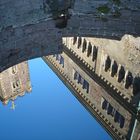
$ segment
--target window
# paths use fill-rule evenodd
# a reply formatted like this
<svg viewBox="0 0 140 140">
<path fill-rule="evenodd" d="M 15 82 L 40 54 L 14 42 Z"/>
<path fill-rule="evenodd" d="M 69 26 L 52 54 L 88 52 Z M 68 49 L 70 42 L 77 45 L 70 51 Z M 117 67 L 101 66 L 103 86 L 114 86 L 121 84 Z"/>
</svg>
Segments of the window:
<svg viewBox="0 0 140 140">
<path fill-rule="evenodd" d="M 81 83 L 81 78 L 82 78 L 80 74 L 79 73 L 78 82 L 79 83 Z"/>
<path fill-rule="evenodd" d="M 128 89 L 130 85 L 131 85 L 133 81 L 133 77 L 131 72 L 128 72 L 126 75 L 125 84 L 125 88 Z"/>
<path fill-rule="evenodd" d="M 20 83 L 18 79 L 16 82 L 16 87 L 19 87 Z"/>
<path fill-rule="evenodd" d="M 90 42 L 88 46 L 87 57 L 89 57 L 92 51 L 92 46 Z"/>
<path fill-rule="evenodd" d="M 63 68 L 64 66 L 64 59 L 61 55 L 60 58 L 60 63 L 62 66 Z"/>
<path fill-rule="evenodd" d="M 14 89 L 20 88 L 20 81 L 18 80 L 16 81 L 14 81 L 12 85 Z"/>
<path fill-rule="evenodd" d="M 115 74 L 116 74 L 118 69 L 118 65 L 117 65 L 116 61 L 114 61 L 111 68 L 111 75 L 113 78 Z"/>
<path fill-rule="evenodd" d="M 114 121 L 119 123 L 120 127 L 121 128 L 125 127 L 124 126 L 125 119 L 124 118 L 120 113 L 117 112 L 119 111 L 116 111 Z"/>
<path fill-rule="evenodd" d="M 78 48 L 80 48 L 82 42 L 82 38 L 80 36 L 78 39 Z"/>
<path fill-rule="evenodd" d="M 115 113 L 114 120 L 115 122 L 119 122 L 120 113 L 117 111 Z"/>
<path fill-rule="evenodd" d="M 109 104 L 107 110 L 107 114 L 111 114 L 113 110 L 113 106 L 112 108 L 111 104 Z"/>
<path fill-rule="evenodd" d="M 101 101 L 101 103 L 102 109 L 107 111 L 107 114 L 112 116 L 113 118 L 114 116 L 114 122 L 119 123 L 120 128 L 123 128 L 124 127 L 125 119 L 117 110 L 116 111 L 114 107 L 113 109 L 113 107 L 106 99 L 102 98 Z"/>
<path fill-rule="evenodd" d="M 12 69 L 12 74 L 16 74 L 17 70 L 16 66 L 13 66 Z"/>
<path fill-rule="evenodd" d="M 83 44 L 82 49 L 83 54 L 86 50 L 87 45 L 87 41 L 84 39 L 84 40 Z"/>
<path fill-rule="evenodd" d="M 140 91 L 140 77 L 135 77 L 133 83 L 133 94 L 135 95 L 139 93 Z"/>
<path fill-rule="evenodd" d="M 98 51 L 96 47 L 94 45 L 93 50 L 93 55 L 92 60 L 95 61 L 97 57 L 97 53 Z"/>
<path fill-rule="evenodd" d="M 74 37 L 73 40 L 73 46 L 77 41 L 77 37 Z"/>
<path fill-rule="evenodd" d="M 118 74 L 118 82 L 120 82 L 124 79 L 125 73 L 124 67 L 120 66 L 120 68 Z"/>
<path fill-rule="evenodd" d="M 104 101 L 102 103 L 102 109 L 104 110 L 105 109 L 106 111 L 108 103 L 105 99 L 103 99 Z"/>
<path fill-rule="evenodd" d="M 57 58 L 56 59 L 59 63 L 60 64 L 61 64 L 63 68 L 64 66 L 64 59 L 60 54 L 56 54 L 52 56 Z"/>
<path fill-rule="evenodd" d="M 122 127 L 123 129 L 124 125 L 125 120 L 123 116 L 121 115 L 119 120 L 120 126 L 121 129 Z"/>
<path fill-rule="evenodd" d="M 16 88 L 15 83 L 14 81 L 13 86 L 13 88 Z"/>
<path fill-rule="evenodd" d="M 74 76 L 74 80 L 78 80 L 79 74 L 77 71 L 75 71 Z"/>
<path fill-rule="evenodd" d="M 89 83 L 85 80 L 84 79 L 83 85 L 83 89 L 86 89 L 87 94 L 89 91 Z"/>
<path fill-rule="evenodd" d="M 87 94 L 89 91 L 89 84 L 78 72 L 74 70 L 74 80 L 77 80 L 77 83 L 82 85 L 82 88 L 85 89 L 86 89 Z"/>
<path fill-rule="evenodd" d="M 107 70 L 110 68 L 111 64 L 111 60 L 109 56 L 108 55 L 105 61 L 105 71 L 109 71 Z"/>
</svg>

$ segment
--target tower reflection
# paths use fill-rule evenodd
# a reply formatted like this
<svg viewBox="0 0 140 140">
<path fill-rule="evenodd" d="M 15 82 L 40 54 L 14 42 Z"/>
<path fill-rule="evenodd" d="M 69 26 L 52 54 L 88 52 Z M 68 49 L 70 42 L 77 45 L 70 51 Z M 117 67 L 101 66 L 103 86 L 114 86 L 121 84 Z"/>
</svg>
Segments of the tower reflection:
<svg viewBox="0 0 140 140">
<path fill-rule="evenodd" d="M 3 105 L 7 105 L 9 101 L 12 101 L 12 104 L 11 109 L 15 110 L 16 105 L 14 104 L 14 100 L 19 96 L 24 96 L 26 92 L 27 93 L 30 93 L 32 89 L 31 86 L 30 78 L 29 73 L 28 62 L 26 61 L 27 62 L 23 62 L 14 66 L 13 66 L 6 70 L 1 73 L 0 74 L 0 100 L 2 101 Z"/>
</svg>

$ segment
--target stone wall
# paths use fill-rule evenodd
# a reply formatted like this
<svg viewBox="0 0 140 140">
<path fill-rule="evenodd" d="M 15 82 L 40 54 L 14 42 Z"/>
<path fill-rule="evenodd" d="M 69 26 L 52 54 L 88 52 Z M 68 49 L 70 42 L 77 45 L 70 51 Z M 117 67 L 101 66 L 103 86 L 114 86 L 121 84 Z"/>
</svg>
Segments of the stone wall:
<svg viewBox="0 0 140 140">
<path fill-rule="evenodd" d="M 16 96 L 22 96 L 26 93 L 24 92 L 31 92 L 31 85 L 29 73 L 28 63 L 27 62 L 23 62 L 21 63 L 16 65 L 6 70 L 1 73 L 0 74 L 0 92 L 1 90 L 0 94 L 0 98 L 5 105 L 5 103 L 7 104 L 9 100 L 14 100 L 18 97 Z"/>
<path fill-rule="evenodd" d="M 53 67 L 50 68 L 56 67 L 55 68 L 55 72 L 60 74 L 60 76 L 65 77 L 68 79 L 64 81 L 60 78 L 65 84 L 70 83 L 73 87 L 74 90 L 76 90 L 80 97 L 81 98 L 84 100 L 85 100 L 86 104 L 92 107 L 100 117 L 99 120 L 105 122 L 102 124 L 107 130 L 107 127 L 110 127 L 111 131 L 117 135 L 120 139 L 125 139 L 127 136 L 129 132 L 131 121 L 132 114 L 129 112 L 113 98 L 100 86 L 84 71 L 80 68 L 82 67 L 81 65 L 77 65 L 71 58 L 64 53 L 63 53 L 59 55 L 47 56 L 43 58 L 46 63 L 50 62 Z M 102 99 L 106 99 L 113 107 L 116 111 L 118 111 L 125 119 L 125 123 L 123 127 L 124 128 L 120 128 L 119 123 L 115 122 L 114 120 L 114 116 L 109 115 L 106 110 L 102 109 Z M 82 88 L 84 87 L 82 85 L 80 82 L 79 84 L 77 80 L 74 80 L 74 74 L 76 70 L 82 77 L 85 80 L 89 83 L 89 91 L 87 94 L 87 90 Z M 64 65 L 60 64 L 60 62 L 57 57 L 58 57 L 61 56 L 64 58 Z"/>
<path fill-rule="evenodd" d="M 37 0 L 33 1 L 27 0 L 21 1 L 23 0 L 2 0 L 0 3 L 0 53 L 0 72 L 7 68 L 13 65 L 18 63 L 29 59 L 51 54 L 57 53 L 62 51 L 61 47 L 62 45 L 62 37 L 71 37 L 75 36 L 90 37 L 98 37 L 116 39 L 121 39 L 122 35 L 129 34 L 136 36 L 140 36 L 140 27 L 139 14 L 140 10 L 139 8 L 140 4 L 139 1 L 132 2 L 125 1 L 118 4 L 111 2 L 103 0 L 97 1 L 93 1 L 89 0 L 85 1 L 74 0 L 60 1 L 54 0 L 51 5 L 49 0 Z M 55 12 L 57 13 L 57 9 L 59 14 L 54 16 Z M 55 6 L 55 9 L 51 8 Z"/>
<path fill-rule="evenodd" d="M 110 88 L 113 88 L 115 92 L 129 103 L 133 104 L 133 106 L 138 106 L 140 98 L 140 79 L 139 81 L 140 74 L 140 70 L 139 72 L 140 66 L 140 48 L 139 44 L 140 39 L 129 36 L 128 37 L 127 35 L 123 37 L 121 41 L 112 40 L 95 38 L 73 37 L 75 38 L 64 38 L 64 43 L 66 47 L 72 51 L 73 55 L 75 55 L 83 64 L 87 66 L 87 69 L 89 69 L 94 72 L 100 77 L 99 79 L 105 83 L 105 84 L 110 86 Z M 111 93 L 114 94 L 115 96 L 115 93 Z"/>
</svg>

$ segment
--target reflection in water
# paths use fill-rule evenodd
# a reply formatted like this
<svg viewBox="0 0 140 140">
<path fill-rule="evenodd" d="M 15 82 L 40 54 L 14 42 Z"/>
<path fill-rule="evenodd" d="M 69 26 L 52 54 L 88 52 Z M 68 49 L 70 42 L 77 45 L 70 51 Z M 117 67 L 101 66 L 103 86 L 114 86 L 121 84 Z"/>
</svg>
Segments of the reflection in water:
<svg viewBox="0 0 140 140">
<path fill-rule="evenodd" d="M 62 54 L 57 54 L 43 57 L 43 59 L 47 64 L 58 76 L 63 82 L 72 92 L 73 94 L 87 109 L 114 139 L 120 140 L 127 139 L 136 140 L 140 140 L 140 81 L 138 77 L 140 73 L 139 69 L 140 65 L 136 65 L 134 69 L 133 67 L 134 63 L 137 63 L 137 60 L 133 54 L 134 53 L 138 54 L 138 50 L 136 50 L 134 46 L 131 46 L 132 51 L 127 52 L 123 51 L 128 49 L 128 46 L 124 44 L 126 40 L 118 41 L 93 38 L 76 37 L 72 38 L 63 38 L 64 47 L 63 48 L 64 50 Z M 136 60 L 135 62 L 129 61 L 131 54 L 132 60 Z M 137 85 L 135 82 L 137 78 Z M 114 47 L 111 49 L 109 48 Z"/>
<path fill-rule="evenodd" d="M 29 75 L 28 63 L 27 62 L 23 62 L 21 63 L 16 65 L 6 70 L 1 73 L 0 74 L 0 100 L 2 101 L 3 105 L 9 104 L 7 103 L 11 100 L 12 101 L 11 108 L 13 110 L 15 110 L 16 104 L 15 106 L 14 101 L 18 96 L 22 96 L 25 95 L 26 92 L 31 92 L 31 85 Z"/>
<path fill-rule="evenodd" d="M 79 37 L 79 38 L 73 37 L 75 38 L 64 38 L 64 50 L 62 54 L 57 54 L 43 57 L 43 59 L 58 76 L 64 83 L 72 92 L 76 97 L 96 119 L 114 139 L 120 140 L 127 139 L 136 140 L 140 140 L 140 82 L 137 69 L 138 65 L 134 70 L 133 68 L 133 63 L 128 61 L 127 57 L 131 57 L 123 52 L 117 45 L 122 45 L 118 42 L 112 41 L 111 40 L 106 49 L 98 46 L 103 45 L 101 40 L 93 39 Z M 31 92 L 31 85 L 29 75 L 28 65 L 27 62 L 23 62 L 6 70 L 0 74 L 0 98 L 3 104 L 7 104 L 9 100 L 12 100 L 12 104 L 11 109 L 15 111 L 16 104 L 15 106 L 14 100 L 19 96 L 23 96 L 27 92 Z M 115 48 L 115 51 L 121 51 L 120 54 L 113 53 L 113 52 L 110 48 L 110 43 Z M 125 62 L 122 58 L 126 58 Z"/>
</svg>

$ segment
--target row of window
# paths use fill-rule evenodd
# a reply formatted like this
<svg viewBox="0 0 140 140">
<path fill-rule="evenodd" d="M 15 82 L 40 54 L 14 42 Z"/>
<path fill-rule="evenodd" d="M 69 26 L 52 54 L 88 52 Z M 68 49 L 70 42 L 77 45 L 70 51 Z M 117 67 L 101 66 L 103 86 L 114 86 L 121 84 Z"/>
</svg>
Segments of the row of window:
<svg viewBox="0 0 140 140">
<path fill-rule="evenodd" d="M 106 99 L 102 98 L 102 109 L 107 111 L 107 114 L 112 116 L 113 118 L 114 116 L 114 121 L 119 123 L 120 128 L 123 128 L 124 127 L 125 119 L 116 109 L 112 107 L 112 106 Z"/>
<path fill-rule="evenodd" d="M 73 45 L 75 45 L 77 41 L 77 48 L 83 47 L 82 48 L 82 52 L 85 53 L 83 52 L 87 51 L 87 56 L 88 58 L 91 54 L 92 56 L 92 60 L 95 61 L 97 57 L 98 50 L 96 46 L 92 46 L 90 42 L 88 44 L 86 40 L 87 39 L 83 39 L 81 37 L 76 38 L 78 37 L 74 37 L 73 41 Z M 83 40 L 83 42 L 82 44 L 82 40 Z"/>
<path fill-rule="evenodd" d="M 59 64 L 63 65 L 61 66 L 64 67 L 64 59 L 60 54 L 56 54 L 52 56 L 55 57 L 58 62 L 59 60 Z"/>
<path fill-rule="evenodd" d="M 131 85 L 133 81 L 133 77 L 131 72 L 127 71 L 125 71 L 124 67 L 120 65 L 119 66 L 115 60 L 111 60 L 109 56 L 107 56 L 106 60 L 105 58 L 105 63 L 104 70 L 107 72 L 109 69 L 111 73 L 112 78 L 113 77 L 117 74 L 117 80 L 119 83 L 124 80 L 125 85 L 125 89 L 126 87 L 128 89 Z"/>
<path fill-rule="evenodd" d="M 86 89 L 86 92 L 89 93 L 89 84 L 78 72 L 74 70 L 74 80 L 77 80 L 78 83 L 81 84 L 83 89 Z"/>
</svg>

